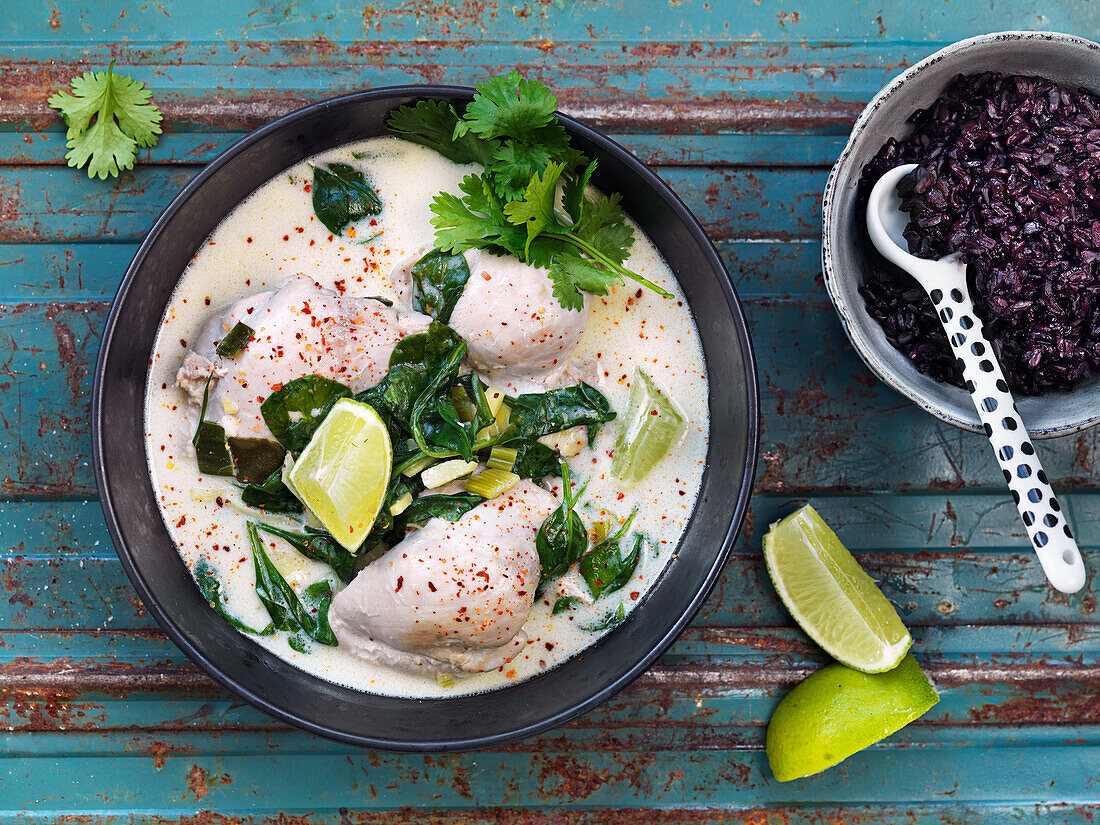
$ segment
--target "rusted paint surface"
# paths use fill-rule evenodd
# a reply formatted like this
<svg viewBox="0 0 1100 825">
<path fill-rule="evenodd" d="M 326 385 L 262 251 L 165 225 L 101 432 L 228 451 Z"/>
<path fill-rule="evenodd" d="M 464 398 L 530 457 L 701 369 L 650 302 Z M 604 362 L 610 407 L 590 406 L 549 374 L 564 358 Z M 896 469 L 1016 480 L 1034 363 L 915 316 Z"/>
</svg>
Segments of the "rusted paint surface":
<svg viewBox="0 0 1100 825">
<path fill-rule="evenodd" d="M 1090 822 L 1100 780 L 1093 767 L 1100 744 L 1100 637 L 1093 593 L 1067 598 L 1047 590 L 982 440 L 941 426 L 878 384 L 850 350 L 828 305 L 819 271 L 818 218 L 823 177 L 861 106 L 889 76 L 945 40 L 995 26 L 1034 26 L 1034 10 L 1021 0 L 1000 0 L 986 9 L 745 5 L 734 14 L 719 4 L 641 0 L 627 6 L 594 0 L 325 3 L 223 4 L 216 17 L 183 5 L 119 2 L 6 9 L 9 30 L 23 34 L 0 48 L 0 294 L 0 681 L 0 727 L 10 731 L 0 795 L 0 825 L 23 807 L 21 822 L 337 825 L 421 822 L 431 825 L 584 825 L 650 822 L 773 825 Z M 235 700 L 173 649 L 129 587 L 97 521 L 86 440 L 89 375 L 103 314 L 135 245 L 160 209 L 201 166 L 240 134 L 310 102 L 352 90 L 411 82 L 470 83 L 513 65 L 552 84 L 565 111 L 621 137 L 664 175 L 706 224 L 747 303 L 764 385 L 762 463 L 750 519 L 714 594 L 696 621 L 659 663 L 617 698 L 559 731 L 480 754 L 441 758 L 363 753 L 299 734 Z M 767 718 L 787 689 L 827 660 L 790 622 L 759 563 L 759 541 L 768 524 L 806 499 L 838 529 L 914 630 L 918 658 L 941 689 L 941 704 L 889 742 L 823 778 L 781 787 L 771 781 L 761 750 Z M 149 83 L 166 117 L 166 138 L 117 182 L 90 181 L 63 166 L 63 127 L 45 99 L 73 75 L 115 60 L 119 69 Z M 1100 431 L 1038 448 L 1057 487 L 1080 491 L 1066 500 L 1085 547 L 1100 546 L 1100 497 L 1092 494 Z M 1041 23 L 1074 31 L 1097 21 L 1096 11 L 1049 8 Z"/>
</svg>

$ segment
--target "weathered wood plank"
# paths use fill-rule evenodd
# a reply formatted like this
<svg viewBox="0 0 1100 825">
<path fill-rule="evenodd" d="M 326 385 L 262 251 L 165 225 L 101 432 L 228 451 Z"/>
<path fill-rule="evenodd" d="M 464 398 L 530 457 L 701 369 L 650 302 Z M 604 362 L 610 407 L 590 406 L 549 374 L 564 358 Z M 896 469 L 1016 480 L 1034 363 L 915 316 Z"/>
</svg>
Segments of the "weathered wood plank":
<svg viewBox="0 0 1100 825">
<path fill-rule="evenodd" d="M 194 167 L 139 167 L 108 186 L 68 167 L 33 166 L 14 169 L 0 168 L 0 242 L 23 244 L 27 242 L 139 241 L 159 213 L 197 171 Z M 695 213 L 715 239 L 766 239 L 817 238 L 820 233 L 820 199 L 827 172 L 817 168 L 743 168 L 716 169 L 689 167 L 670 167 L 657 170 Z"/>
<path fill-rule="evenodd" d="M 423 757 L 347 751 L 334 759 L 325 746 L 302 742 L 298 747 L 241 754 L 228 739 L 226 752 L 165 754 L 162 759 L 140 751 L 124 752 L 118 739 L 85 734 L 6 736 L 0 768 L 9 779 L 0 791 L 5 811 L 33 808 L 39 816 L 145 809 L 181 814 L 211 808 L 225 815 L 262 815 L 342 808 L 357 804 L 376 809 L 414 808 L 428 801 L 436 808 L 533 807 L 553 803 L 564 808 L 616 807 L 625 798 L 642 807 L 736 807 L 805 802 L 820 804 L 916 803 L 948 795 L 953 805 L 987 802 L 1044 804 L 1065 797 L 1076 802 L 1078 790 L 1096 779 L 1096 745 L 978 746 L 952 748 L 950 761 L 942 748 L 877 747 L 859 754 L 823 776 L 788 784 L 775 783 L 760 751 L 638 749 L 576 753 L 566 741 L 560 750 L 547 741 L 538 752 L 499 751 Z M 274 776 L 319 778 L 324 781 L 271 781 Z"/>
<path fill-rule="evenodd" d="M 1006 822 L 1075 825 L 1092 820 L 1100 810 L 1095 805 L 1062 803 L 1042 804 L 954 804 L 937 802 L 905 805 L 828 805 L 806 804 L 735 807 L 731 808 L 672 807 L 656 808 L 626 807 L 563 810 L 554 805 L 539 808 L 489 807 L 485 804 L 477 809 L 442 809 L 418 807 L 393 810 L 372 810 L 353 803 L 334 812 L 310 812 L 293 815 L 295 825 L 490 825 L 633 825 L 642 821 L 648 825 L 816 825 L 851 822 L 863 825 L 893 825 L 902 821 L 908 825 L 1001 825 Z M 209 822 L 219 825 L 244 825 L 248 823 L 284 825 L 288 818 L 282 815 L 262 816 L 222 814 L 203 809 L 194 814 L 96 814 L 97 825 L 192 825 Z M 70 825 L 73 819 L 70 815 L 21 811 L 11 816 L 0 815 L 2 825 Z M 153 743 L 154 750 L 169 746 L 164 743 Z"/>
<path fill-rule="evenodd" d="M 365 7 L 310 0 L 265 9 L 240 0 L 221 3 L 216 17 L 193 5 L 165 7 L 114 0 L 71 3 L 54 14 L 51 4 L 38 0 L 10 8 L 8 30 L 23 40 L 91 47 L 108 40 L 176 42 L 184 32 L 189 41 L 241 41 L 241 48 L 262 49 L 271 41 L 288 40 L 393 42 L 441 39 L 487 42 L 516 40 L 633 43 L 664 40 L 683 41 L 695 38 L 744 44 L 774 40 L 794 42 L 792 50 L 817 41 L 840 44 L 917 41 L 935 43 L 1005 28 L 1036 26 L 1059 30 L 1090 31 L 1097 25 L 1097 11 L 1086 5 L 1054 5 L 1039 15 L 1027 0 L 1003 0 L 981 5 L 916 7 L 855 4 L 845 8 L 843 21 L 829 5 L 800 4 L 798 12 L 785 11 L 773 4 L 739 6 L 734 19 L 721 4 L 685 2 L 671 7 L 663 0 L 635 0 L 629 7 L 607 0 L 539 0 L 519 6 L 506 2 L 450 2 L 428 6 L 413 2 L 372 3 Z"/>
</svg>

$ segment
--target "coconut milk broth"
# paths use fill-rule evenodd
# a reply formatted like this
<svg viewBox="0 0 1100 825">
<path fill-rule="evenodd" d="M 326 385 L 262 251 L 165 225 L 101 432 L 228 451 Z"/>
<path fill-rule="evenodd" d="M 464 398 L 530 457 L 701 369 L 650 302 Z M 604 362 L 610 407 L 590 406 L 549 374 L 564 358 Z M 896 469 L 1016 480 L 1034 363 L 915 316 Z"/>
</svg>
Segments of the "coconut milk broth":
<svg viewBox="0 0 1100 825">
<path fill-rule="evenodd" d="M 278 175 L 240 204 L 217 228 L 193 257 L 168 305 L 152 357 L 146 401 L 147 456 L 162 515 L 179 552 L 191 570 L 204 558 L 219 575 L 229 611 L 253 627 L 263 627 L 269 619 L 256 593 L 245 522 L 262 520 L 291 529 L 300 529 L 300 522 L 244 507 L 231 479 L 199 475 L 190 441 L 198 421 L 198 409 L 172 384 L 189 343 L 216 309 L 249 294 L 276 288 L 295 274 L 306 273 L 325 287 L 358 296 L 397 295 L 390 273 L 396 263 L 433 242 L 429 203 L 440 189 L 454 190 L 472 167 L 456 165 L 427 149 L 392 138 L 376 138 L 320 154 Z M 626 284 L 605 297 L 592 297 L 587 327 L 576 354 L 595 363 L 594 383 L 621 415 L 626 410 L 635 366 L 645 369 L 675 400 L 690 423 L 683 441 L 636 489 L 623 489 L 610 475 L 610 455 L 617 428 L 615 421 L 603 427 L 594 448 L 568 459 L 576 484 L 589 483 L 578 510 L 588 525 L 611 516 L 624 518 L 637 507 L 636 528 L 651 540 L 629 584 L 590 606 L 579 601 L 567 612 L 551 617 L 550 608 L 559 594 L 589 598 L 584 580 L 574 571 L 537 601 L 524 627 L 533 642 L 502 670 L 455 679 L 453 686 L 441 687 L 433 677 L 415 676 L 363 661 L 336 648 L 313 644 L 309 654 L 292 650 L 287 633 L 251 638 L 280 657 L 321 678 L 359 690 L 407 697 L 444 697 L 496 689 L 548 670 L 596 641 L 602 633 L 582 630 L 612 614 L 621 602 L 628 612 L 650 587 L 673 554 L 694 507 L 705 463 L 708 429 L 708 386 L 699 338 L 680 288 L 655 247 L 636 228 L 636 241 L 627 266 L 675 294 L 671 301 Z M 312 179 L 310 163 L 345 161 L 363 170 L 382 198 L 383 212 L 354 226 L 355 238 L 333 238 L 314 215 L 308 187 Z M 336 589 L 342 586 L 327 566 L 304 558 L 283 542 L 266 535 L 266 551 L 289 583 L 299 591 L 326 575 Z"/>
</svg>

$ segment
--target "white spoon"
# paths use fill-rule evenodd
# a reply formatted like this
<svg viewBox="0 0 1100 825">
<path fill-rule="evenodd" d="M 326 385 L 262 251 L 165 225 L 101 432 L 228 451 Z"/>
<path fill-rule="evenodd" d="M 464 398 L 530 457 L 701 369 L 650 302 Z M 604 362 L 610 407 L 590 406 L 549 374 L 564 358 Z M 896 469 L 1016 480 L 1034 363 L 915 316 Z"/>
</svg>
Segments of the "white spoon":
<svg viewBox="0 0 1100 825">
<path fill-rule="evenodd" d="M 914 163 L 890 169 L 874 186 L 867 207 L 867 228 L 874 246 L 885 258 L 910 274 L 929 293 L 961 368 L 966 385 L 999 462 L 1037 556 L 1050 583 L 1060 591 L 1073 594 L 1083 587 L 1086 577 L 1082 557 L 1063 512 L 1051 488 L 1010 393 L 1002 371 L 969 297 L 965 264 L 954 254 L 935 261 L 910 255 L 903 234 L 909 216 L 901 210 L 896 188 L 899 180 L 917 167 Z"/>
</svg>

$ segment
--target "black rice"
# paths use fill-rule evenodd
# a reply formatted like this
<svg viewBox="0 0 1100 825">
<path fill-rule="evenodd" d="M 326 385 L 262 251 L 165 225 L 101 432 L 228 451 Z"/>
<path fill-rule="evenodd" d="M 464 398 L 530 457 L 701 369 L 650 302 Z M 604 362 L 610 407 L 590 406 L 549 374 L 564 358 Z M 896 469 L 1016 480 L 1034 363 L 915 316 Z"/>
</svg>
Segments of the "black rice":
<svg viewBox="0 0 1100 825">
<path fill-rule="evenodd" d="M 900 142 L 890 139 L 863 170 L 858 201 L 862 210 L 871 187 L 886 170 L 905 162 L 919 165 L 899 186 L 903 207 L 911 216 L 904 235 L 913 254 L 934 259 L 958 251 L 967 262 L 970 292 L 1013 391 L 1029 396 L 1071 387 L 1100 370 L 1100 98 L 1085 90 L 1067 91 L 1042 78 L 985 74 L 956 77 L 933 106 L 912 114 L 913 134 Z M 931 303 L 917 282 L 870 250 L 873 265 L 861 291 L 870 314 L 879 322 L 891 343 L 931 378 L 962 386 L 962 378 Z"/>
</svg>

